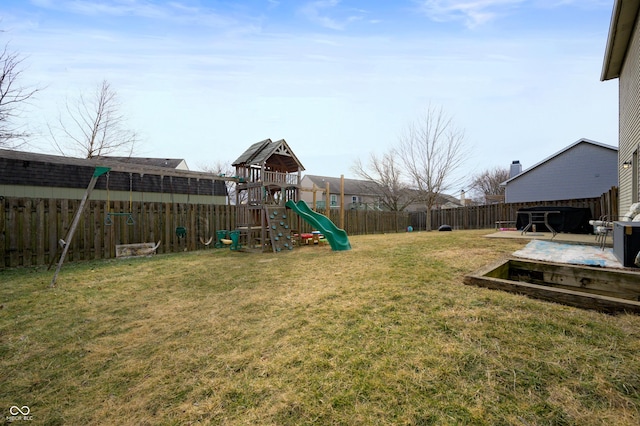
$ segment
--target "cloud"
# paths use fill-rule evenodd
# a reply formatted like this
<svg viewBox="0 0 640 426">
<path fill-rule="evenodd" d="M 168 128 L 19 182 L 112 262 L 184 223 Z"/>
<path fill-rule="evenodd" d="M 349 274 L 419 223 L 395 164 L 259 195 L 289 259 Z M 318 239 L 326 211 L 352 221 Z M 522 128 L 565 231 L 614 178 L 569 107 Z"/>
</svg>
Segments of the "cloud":
<svg viewBox="0 0 640 426">
<path fill-rule="evenodd" d="M 340 31 L 345 29 L 347 25 L 353 22 L 362 20 L 364 11 L 360 10 L 351 9 L 349 15 L 341 18 L 330 17 L 328 12 L 332 12 L 336 15 L 343 11 L 338 8 L 341 0 L 319 0 L 310 2 L 299 9 L 299 12 L 310 21 L 326 28 Z"/>
<path fill-rule="evenodd" d="M 335 20 L 327 16 L 322 14 L 322 10 L 333 8 L 340 2 L 337 0 L 326 0 L 324 1 L 316 1 L 308 3 L 299 10 L 307 19 L 324 27 L 336 30 L 343 30 L 343 25 Z"/>
<path fill-rule="evenodd" d="M 467 0 L 463 1 L 457 0 L 421 0 L 416 2 L 420 10 L 429 18 L 438 22 L 445 22 L 462 20 L 468 28 L 474 28 L 485 24 L 505 14 L 508 9 L 518 6 L 524 0 Z"/>
<path fill-rule="evenodd" d="M 40 0 L 32 0 L 33 5 L 40 8 L 90 17 L 131 17 L 193 25 L 200 25 L 210 27 L 223 27 L 228 28 L 237 24 L 236 20 L 230 17 L 219 14 L 208 8 L 190 6 L 182 2 L 175 1 L 161 3 L 144 0 L 68 0 L 64 1 Z"/>
</svg>

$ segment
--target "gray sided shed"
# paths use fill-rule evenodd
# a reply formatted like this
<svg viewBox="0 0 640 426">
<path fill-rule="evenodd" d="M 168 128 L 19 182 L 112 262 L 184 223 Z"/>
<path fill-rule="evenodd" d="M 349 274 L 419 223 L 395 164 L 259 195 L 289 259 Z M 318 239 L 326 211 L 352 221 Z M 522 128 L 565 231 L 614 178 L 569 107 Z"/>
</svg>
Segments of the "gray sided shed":
<svg viewBox="0 0 640 426">
<path fill-rule="evenodd" d="M 581 139 L 571 145 L 503 183 L 505 187 L 505 203 L 565 200 L 598 197 L 612 187 L 617 185 L 617 172 L 618 152 L 617 148 L 586 139 Z"/>
<path fill-rule="evenodd" d="M 127 162 L 118 161 L 108 158 L 84 159 L 0 149 L 0 197 L 27 198 L 82 199 L 96 166 L 104 166 L 112 168 L 109 173 L 100 177 L 91 196 L 95 200 L 104 200 L 119 201 L 209 204 L 226 204 L 226 191 L 225 179 L 209 173 L 188 171 L 136 163 L 134 158 Z"/>
</svg>

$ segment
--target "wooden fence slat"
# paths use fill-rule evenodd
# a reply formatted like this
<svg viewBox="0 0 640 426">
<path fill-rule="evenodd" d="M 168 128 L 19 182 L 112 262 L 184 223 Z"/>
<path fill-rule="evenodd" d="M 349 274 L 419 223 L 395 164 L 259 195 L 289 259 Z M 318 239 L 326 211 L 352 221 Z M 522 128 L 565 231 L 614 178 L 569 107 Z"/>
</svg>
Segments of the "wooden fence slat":
<svg viewBox="0 0 640 426">
<path fill-rule="evenodd" d="M 9 203 L 9 214 L 8 212 L 9 225 L 7 228 L 9 232 L 9 267 L 15 267 L 20 265 L 19 258 L 19 251 L 18 234 L 20 223 L 19 224 L 18 207 L 19 200 L 15 199 L 11 199 Z"/>
<path fill-rule="evenodd" d="M 47 199 L 46 207 L 45 213 L 47 217 L 47 226 L 46 230 L 48 239 L 48 252 L 45 260 L 46 264 L 52 262 L 57 252 L 58 247 L 57 228 L 59 220 L 57 199 Z"/>
<path fill-rule="evenodd" d="M 7 241 L 6 234 L 7 230 L 6 209 L 7 204 L 8 206 L 8 201 L 2 196 L 0 199 L 0 270 L 8 263 L 8 259 L 6 258 L 7 252 Z"/>
<path fill-rule="evenodd" d="M 21 245 L 20 243 L 22 262 L 22 266 L 31 266 L 32 262 L 32 253 L 33 249 L 32 240 L 32 217 L 31 213 L 32 199 L 24 199 L 24 203 L 19 211 L 22 217 L 21 236 Z"/>
<path fill-rule="evenodd" d="M 101 237 L 102 237 L 102 228 L 101 224 L 102 218 L 102 214 L 101 209 L 102 203 L 94 201 L 90 203 L 88 210 L 92 211 L 91 216 L 93 243 L 93 259 L 99 259 L 103 258 L 103 245 Z"/>
<path fill-rule="evenodd" d="M 68 230 L 69 224 L 69 200 L 63 199 L 60 202 L 60 213 L 58 225 L 57 230 L 57 241 L 64 239 Z M 74 259 L 72 247 L 71 247 L 67 259 L 70 261 Z"/>
<path fill-rule="evenodd" d="M 107 225 L 107 214 L 111 209 L 111 202 L 105 202 L 104 206 L 104 210 L 102 218 L 102 223 L 104 247 L 104 258 L 111 258 L 115 257 L 114 229 L 112 225 Z"/>
<path fill-rule="evenodd" d="M 36 212 L 35 214 L 37 219 L 36 236 L 36 243 L 35 262 L 37 265 L 41 265 L 45 264 L 46 227 L 45 216 L 45 199 L 38 199 L 36 205 Z"/>
<path fill-rule="evenodd" d="M 82 250 L 82 260 L 88 260 L 92 258 L 91 253 L 91 243 L 92 239 L 91 224 L 91 208 L 85 208 L 80 219 L 81 223 L 79 227 L 82 234 L 82 239 L 83 243 Z"/>
<path fill-rule="evenodd" d="M 173 222 L 173 217 L 175 217 L 175 205 L 164 203 L 164 216 L 165 214 L 164 223 L 164 230 L 165 234 L 163 242 L 163 245 L 165 248 L 164 252 L 173 252 L 174 250 L 172 237 L 173 233 L 172 230 L 175 229 Z M 172 212 L 172 206 L 174 210 Z"/>
</svg>

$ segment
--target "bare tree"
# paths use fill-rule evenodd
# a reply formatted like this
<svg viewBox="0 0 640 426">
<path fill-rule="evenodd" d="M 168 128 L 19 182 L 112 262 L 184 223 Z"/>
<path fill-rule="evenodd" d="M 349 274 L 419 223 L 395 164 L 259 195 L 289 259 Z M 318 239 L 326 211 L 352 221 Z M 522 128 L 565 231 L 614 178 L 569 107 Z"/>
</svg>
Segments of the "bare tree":
<svg viewBox="0 0 640 426">
<path fill-rule="evenodd" d="M 65 115 L 60 114 L 56 127 L 49 126 L 50 133 L 55 147 L 63 155 L 74 154 L 79 157 L 88 158 L 117 154 L 133 156 L 137 141 L 136 133 L 125 128 L 125 118 L 121 111 L 121 106 L 116 92 L 105 79 L 96 89 L 92 96 L 88 98 L 81 94 L 76 102 L 67 102 L 65 106 Z"/>
<path fill-rule="evenodd" d="M 505 195 L 505 187 L 500 184 L 509 179 L 509 169 L 502 167 L 494 167 L 494 168 L 480 173 L 474 176 L 471 183 L 471 189 L 474 197 L 482 200 L 486 204 L 490 203 L 494 198 Z"/>
<path fill-rule="evenodd" d="M 29 133 L 21 129 L 21 127 L 15 124 L 15 120 L 18 119 L 23 111 L 22 108 L 39 90 L 22 86 L 18 83 L 23 72 L 23 60 L 18 53 L 11 52 L 7 43 L 0 53 L 0 65 L 1 69 L 0 78 L 0 147 L 5 148 L 16 148 L 25 143 L 26 139 L 29 137 Z"/>
<path fill-rule="evenodd" d="M 431 230 L 431 211 L 441 193 L 459 182 L 453 179 L 453 174 L 462 164 L 465 145 L 464 133 L 455 126 L 451 118 L 445 114 L 441 108 L 437 109 L 429 106 L 424 113 L 415 121 L 409 124 L 400 138 L 398 151 L 407 173 L 412 180 L 420 196 L 420 201 L 425 203 L 426 211 L 426 229 Z"/>
<path fill-rule="evenodd" d="M 202 171 L 224 177 L 230 177 L 234 175 L 234 169 L 225 162 L 219 160 L 212 165 L 206 164 L 199 165 L 199 167 Z M 235 203 L 236 197 L 236 182 L 232 181 L 225 181 L 226 188 L 227 192 L 227 203 L 230 204 Z"/>
<path fill-rule="evenodd" d="M 356 175 L 373 183 L 380 194 L 380 203 L 389 210 L 394 211 L 403 211 L 413 200 L 407 185 L 402 179 L 402 171 L 395 150 L 391 149 L 380 157 L 377 156 L 373 153 L 370 154 L 369 160 L 366 167 L 359 158 L 352 167 L 352 170 Z"/>
</svg>

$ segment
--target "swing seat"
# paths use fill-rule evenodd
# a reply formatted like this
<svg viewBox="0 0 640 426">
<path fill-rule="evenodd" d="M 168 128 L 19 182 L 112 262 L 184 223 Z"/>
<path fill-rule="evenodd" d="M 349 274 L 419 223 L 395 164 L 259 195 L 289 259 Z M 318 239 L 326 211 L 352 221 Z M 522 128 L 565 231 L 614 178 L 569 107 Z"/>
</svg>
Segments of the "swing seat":
<svg viewBox="0 0 640 426">
<path fill-rule="evenodd" d="M 217 238 L 217 242 L 215 243 L 215 247 L 217 248 L 221 248 L 226 244 L 221 240 L 228 239 L 228 231 L 226 230 L 219 230 L 217 231 L 216 232 Z"/>
<path fill-rule="evenodd" d="M 204 246 L 209 246 L 213 240 L 213 236 L 212 236 L 208 239 L 210 240 L 205 241 L 203 237 L 200 237 L 200 240 L 201 244 L 206 245 Z"/>
<path fill-rule="evenodd" d="M 185 227 L 179 226 L 180 227 L 176 227 L 176 235 L 178 238 L 182 238 L 186 237 L 187 231 Z"/>
<path fill-rule="evenodd" d="M 235 230 L 229 233 L 232 243 L 229 248 L 231 249 L 229 250 L 238 250 L 242 248 L 243 247 L 239 244 L 240 232 L 241 231 Z"/>
<path fill-rule="evenodd" d="M 132 213 L 128 212 L 107 212 L 106 214 L 105 221 L 105 225 L 112 225 L 113 221 L 112 216 L 125 216 L 127 217 L 126 224 L 129 225 L 134 225 L 135 223 Z"/>
</svg>

